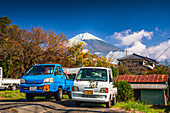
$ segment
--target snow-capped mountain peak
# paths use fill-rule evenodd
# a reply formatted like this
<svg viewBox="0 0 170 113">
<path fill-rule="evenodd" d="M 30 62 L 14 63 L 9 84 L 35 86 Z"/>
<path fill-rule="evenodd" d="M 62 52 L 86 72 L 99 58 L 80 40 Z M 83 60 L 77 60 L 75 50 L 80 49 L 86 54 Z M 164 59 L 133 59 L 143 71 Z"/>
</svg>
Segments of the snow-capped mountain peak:
<svg viewBox="0 0 170 113">
<path fill-rule="evenodd" d="M 75 40 L 80 40 L 78 41 L 87 40 L 96 40 L 105 41 L 91 34 L 86 32 L 87 33 L 82 33 L 77 35 L 74 37 L 70 39 L 70 41 Z"/>
<path fill-rule="evenodd" d="M 87 50 L 89 50 L 91 54 L 97 54 L 99 56 L 105 56 L 111 51 L 115 52 L 116 51 L 122 51 L 122 50 L 109 43 L 108 43 L 105 41 L 91 34 L 87 33 L 81 33 L 83 34 L 79 34 L 74 37 L 70 39 L 69 38 L 70 45 L 71 47 L 74 43 L 75 44 L 78 42 L 83 42 L 85 45 L 84 49 Z"/>
</svg>

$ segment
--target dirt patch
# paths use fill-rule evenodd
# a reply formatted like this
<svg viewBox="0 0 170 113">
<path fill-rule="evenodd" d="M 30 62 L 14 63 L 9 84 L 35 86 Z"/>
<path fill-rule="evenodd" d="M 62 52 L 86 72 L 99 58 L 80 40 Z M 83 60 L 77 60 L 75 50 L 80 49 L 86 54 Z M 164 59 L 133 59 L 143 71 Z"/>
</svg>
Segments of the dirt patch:
<svg viewBox="0 0 170 113">
<path fill-rule="evenodd" d="M 124 112 L 129 113 L 133 113 L 134 111 L 133 109 L 129 110 L 126 110 L 119 107 L 115 107 L 111 108 L 111 109 Z M 142 113 L 144 112 L 137 111 L 135 110 L 135 113 Z"/>
<path fill-rule="evenodd" d="M 0 100 L 4 100 L 5 98 L 4 97 L 0 97 Z"/>
</svg>

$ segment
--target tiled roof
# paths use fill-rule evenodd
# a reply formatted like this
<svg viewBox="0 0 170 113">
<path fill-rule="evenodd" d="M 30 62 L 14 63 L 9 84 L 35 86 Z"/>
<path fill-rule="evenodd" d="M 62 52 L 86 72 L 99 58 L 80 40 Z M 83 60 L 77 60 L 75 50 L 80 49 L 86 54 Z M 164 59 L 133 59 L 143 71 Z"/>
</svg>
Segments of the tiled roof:
<svg viewBox="0 0 170 113">
<path fill-rule="evenodd" d="M 134 83 L 138 82 L 136 83 L 141 82 L 149 82 L 147 83 L 153 82 L 151 83 L 156 82 L 156 83 L 161 82 L 167 82 L 168 80 L 168 75 L 167 74 L 164 74 L 160 75 L 119 75 L 117 79 L 119 81 L 126 81 L 132 83 L 136 82 Z"/>
<path fill-rule="evenodd" d="M 146 57 L 139 55 L 138 55 L 134 53 L 132 54 L 118 59 L 118 61 L 127 60 L 131 60 L 140 59 L 144 59 L 148 61 L 156 62 L 157 64 L 156 60 Z"/>
</svg>

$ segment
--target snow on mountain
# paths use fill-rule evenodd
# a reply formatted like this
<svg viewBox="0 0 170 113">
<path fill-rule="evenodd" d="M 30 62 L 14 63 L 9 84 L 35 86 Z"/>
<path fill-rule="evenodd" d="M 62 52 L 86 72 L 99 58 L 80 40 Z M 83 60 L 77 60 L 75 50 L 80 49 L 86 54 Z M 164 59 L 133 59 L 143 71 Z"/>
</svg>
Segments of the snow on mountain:
<svg viewBox="0 0 170 113">
<path fill-rule="evenodd" d="M 91 34 L 87 33 L 81 33 L 83 34 L 79 34 L 69 40 L 98 40 L 105 41 Z"/>
<path fill-rule="evenodd" d="M 70 39 L 69 38 L 70 46 L 72 46 L 72 44 L 79 42 L 79 41 L 85 43 L 86 46 L 88 44 L 84 41 L 82 40 L 96 40 L 105 41 L 91 34 L 87 33 L 82 33 L 80 34 L 79 34 L 74 37 Z"/>
<path fill-rule="evenodd" d="M 111 50 L 112 52 L 119 51 L 123 51 L 119 48 L 118 48 L 111 44 L 91 34 L 87 33 L 81 33 L 83 34 L 79 34 L 74 37 L 70 39 L 69 40 L 71 46 L 79 41 L 84 42 L 85 44 L 84 50 L 85 48 L 85 50 L 89 50 L 91 54 L 97 54 L 99 56 L 106 56 Z"/>
</svg>

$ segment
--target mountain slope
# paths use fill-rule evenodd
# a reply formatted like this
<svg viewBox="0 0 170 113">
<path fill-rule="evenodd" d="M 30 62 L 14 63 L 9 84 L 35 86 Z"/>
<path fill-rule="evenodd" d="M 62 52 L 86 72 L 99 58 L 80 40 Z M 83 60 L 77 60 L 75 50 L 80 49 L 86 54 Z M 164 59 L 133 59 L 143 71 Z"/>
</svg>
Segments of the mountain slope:
<svg viewBox="0 0 170 113">
<path fill-rule="evenodd" d="M 100 56 L 105 56 L 111 51 L 115 52 L 116 51 L 123 51 L 119 48 L 118 48 L 115 46 L 109 43 L 108 43 L 101 39 L 91 34 L 87 33 L 83 33 L 78 35 L 77 35 L 74 37 L 70 39 L 69 38 L 70 44 L 71 44 L 75 43 L 79 41 L 84 42 L 85 44 L 85 45 L 84 49 L 88 49 L 89 50 L 91 54 L 96 54 Z"/>
</svg>

